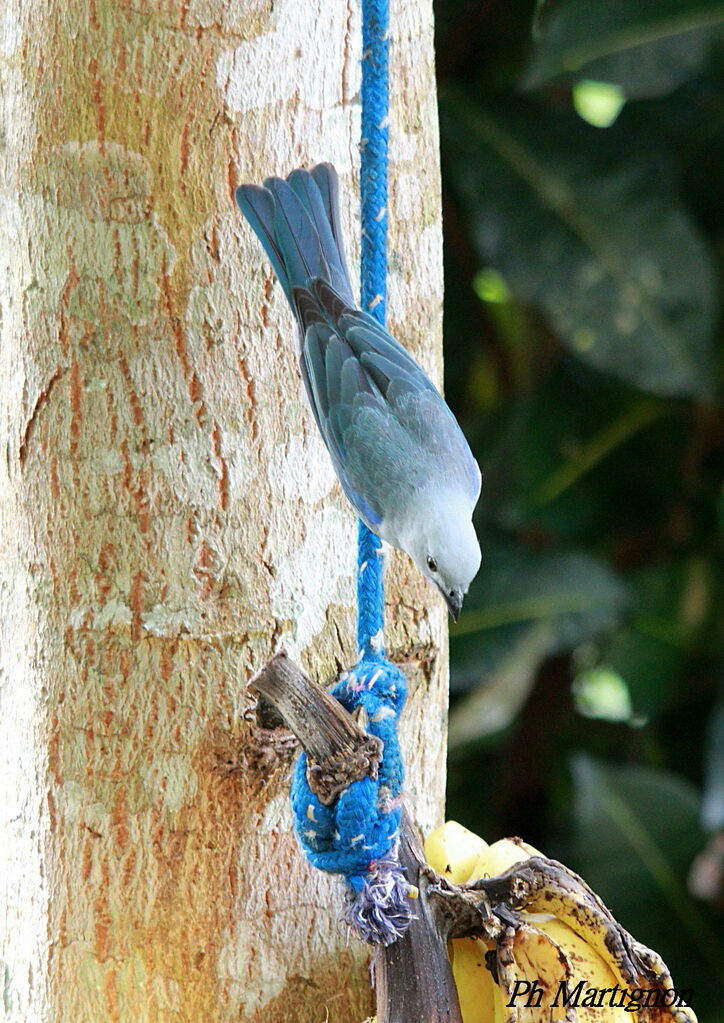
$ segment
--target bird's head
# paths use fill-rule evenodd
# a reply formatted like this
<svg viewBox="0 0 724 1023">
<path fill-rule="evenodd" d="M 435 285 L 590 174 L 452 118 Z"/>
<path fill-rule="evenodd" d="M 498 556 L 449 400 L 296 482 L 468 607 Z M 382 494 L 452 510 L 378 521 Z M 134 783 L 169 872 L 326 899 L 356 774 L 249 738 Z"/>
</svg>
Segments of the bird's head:
<svg viewBox="0 0 724 1023">
<path fill-rule="evenodd" d="M 472 510 L 469 500 L 441 497 L 420 504 L 414 527 L 407 534 L 405 548 L 423 575 L 436 586 L 442 595 L 454 620 L 458 620 L 465 595 L 480 566 L 481 552 L 472 521 Z"/>
</svg>

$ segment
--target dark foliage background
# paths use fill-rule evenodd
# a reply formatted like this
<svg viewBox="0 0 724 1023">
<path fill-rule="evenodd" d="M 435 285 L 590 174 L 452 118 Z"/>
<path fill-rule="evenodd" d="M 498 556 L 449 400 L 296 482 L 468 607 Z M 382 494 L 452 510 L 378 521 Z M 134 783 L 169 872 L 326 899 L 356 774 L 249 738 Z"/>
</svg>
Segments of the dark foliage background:
<svg viewBox="0 0 724 1023">
<path fill-rule="evenodd" d="M 721 621 L 724 425 L 718 399 L 722 382 L 722 257 L 724 253 L 724 4 L 708 0 L 568 0 L 551 4 L 500 0 L 439 0 L 436 6 L 446 245 L 446 390 L 482 466 L 486 483 L 476 519 L 485 559 L 451 643 L 453 685 L 448 814 L 489 839 L 516 833 L 581 872 L 634 935 L 663 954 L 679 988 L 693 988 L 700 1023 L 723 1019 L 724 633 Z"/>
</svg>

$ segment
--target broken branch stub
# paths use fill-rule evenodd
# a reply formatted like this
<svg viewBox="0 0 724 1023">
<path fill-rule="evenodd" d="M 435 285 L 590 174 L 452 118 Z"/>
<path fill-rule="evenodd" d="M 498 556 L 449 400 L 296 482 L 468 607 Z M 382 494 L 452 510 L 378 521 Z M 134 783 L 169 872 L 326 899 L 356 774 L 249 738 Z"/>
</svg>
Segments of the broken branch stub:
<svg viewBox="0 0 724 1023">
<path fill-rule="evenodd" d="M 308 779 L 310 787 L 322 804 L 329 805 L 352 783 L 366 777 L 376 778 L 382 755 L 382 744 L 379 739 L 368 734 L 331 694 L 309 677 L 282 651 L 273 657 L 252 679 L 250 684 L 273 705 L 302 744 L 309 760 Z"/>
</svg>

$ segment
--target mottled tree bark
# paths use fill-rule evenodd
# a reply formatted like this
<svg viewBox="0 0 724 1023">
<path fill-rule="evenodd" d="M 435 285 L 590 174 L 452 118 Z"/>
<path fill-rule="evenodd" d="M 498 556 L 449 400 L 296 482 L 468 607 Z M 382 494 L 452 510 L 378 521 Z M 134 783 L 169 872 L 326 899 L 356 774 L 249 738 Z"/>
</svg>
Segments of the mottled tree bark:
<svg viewBox="0 0 724 1023">
<path fill-rule="evenodd" d="M 255 726 L 246 681 L 282 644 L 322 681 L 354 661 L 355 525 L 304 401 L 295 363 L 290 315 L 256 241 L 231 202 L 235 184 L 327 158 L 340 168 L 352 257 L 357 247 L 359 4 L 324 0 L 5 0 L 0 18 L 3 97 L 0 402 L 0 674 L 3 828 L 0 850 L 4 1016 L 15 1023 L 298 1021 L 358 1021 L 370 1007 L 366 951 L 350 942 L 338 918 L 338 884 L 308 868 L 295 846 L 287 804 L 289 747 Z M 389 319 L 393 329 L 440 378 L 441 250 L 431 2 L 392 4 L 391 226 Z M 406 559 L 395 554 L 388 579 L 388 639 L 393 658 L 406 663 L 412 688 L 403 724 L 410 793 L 423 827 L 437 822 L 443 799 L 446 692 L 445 609 Z"/>
</svg>

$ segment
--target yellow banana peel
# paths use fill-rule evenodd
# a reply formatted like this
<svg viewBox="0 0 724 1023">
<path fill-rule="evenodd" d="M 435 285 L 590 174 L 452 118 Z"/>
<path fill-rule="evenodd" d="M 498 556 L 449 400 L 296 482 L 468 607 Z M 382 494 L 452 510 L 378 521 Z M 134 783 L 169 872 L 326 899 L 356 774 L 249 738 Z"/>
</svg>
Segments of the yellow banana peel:
<svg viewBox="0 0 724 1023">
<path fill-rule="evenodd" d="M 439 874 L 455 884 L 464 883 L 471 878 L 480 858 L 485 856 L 489 851 L 488 843 L 455 821 L 448 821 L 430 834 L 425 842 L 425 854 L 428 861 Z"/>
<path fill-rule="evenodd" d="M 675 991 L 666 966 L 656 954 L 638 943 L 618 925 L 602 902 L 579 877 L 519 839 L 503 839 L 489 845 L 455 822 L 448 822 L 432 832 L 425 843 L 425 855 L 431 867 L 454 885 L 467 886 L 468 896 L 480 891 L 483 924 L 481 937 L 454 938 L 450 943 L 450 955 L 464 1023 L 673 1023 L 696 1023 L 695 1013 L 685 1002 L 686 992 Z M 503 907 L 494 904 L 501 891 L 510 894 Z"/>
</svg>

